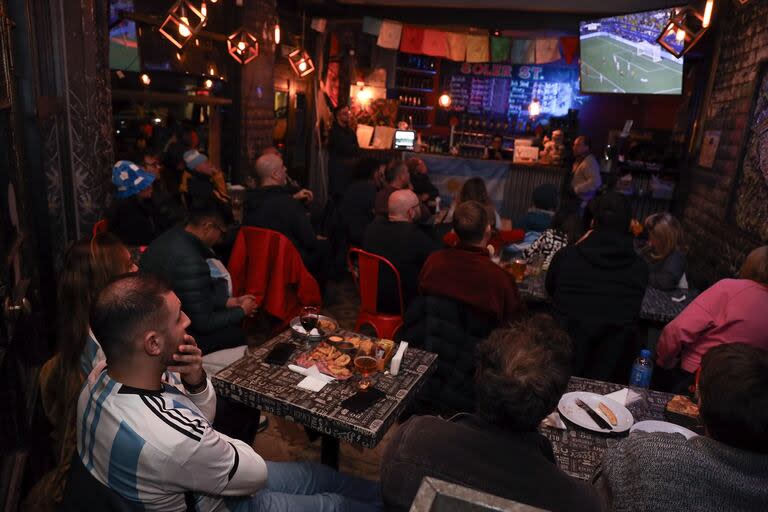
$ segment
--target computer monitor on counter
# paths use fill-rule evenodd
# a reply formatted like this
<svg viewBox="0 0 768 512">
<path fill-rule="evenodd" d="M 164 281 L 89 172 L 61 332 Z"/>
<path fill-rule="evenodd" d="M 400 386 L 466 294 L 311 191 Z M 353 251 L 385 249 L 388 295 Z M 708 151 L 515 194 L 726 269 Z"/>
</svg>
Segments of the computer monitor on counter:
<svg viewBox="0 0 768 512">
<path fill-rule="evenodd" d="M 413 150 L 415 146 L 416 140 L 416 132 L 412 130 L 396 130 L 394 138 L 394 149 L 409 150 Z"/>
</svg>

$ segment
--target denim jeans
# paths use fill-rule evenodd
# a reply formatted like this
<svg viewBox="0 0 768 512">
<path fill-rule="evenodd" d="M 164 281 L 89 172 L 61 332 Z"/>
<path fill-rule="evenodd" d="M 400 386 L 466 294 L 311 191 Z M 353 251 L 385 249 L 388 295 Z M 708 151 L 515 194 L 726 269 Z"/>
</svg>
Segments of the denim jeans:
<svg viewBox="0 0 768 512">
<path fill-rule="evenodd" d="M 227 507 L 234 512 L 263 512 L 267 511 L 316 512 L 379 511 L 383 509 L 379 483 L 345 475 L 323 465 L 304 462 L 267 462 L 268 479 L 267 487 L 249 498 L 227 499 Z"/>
</svg>

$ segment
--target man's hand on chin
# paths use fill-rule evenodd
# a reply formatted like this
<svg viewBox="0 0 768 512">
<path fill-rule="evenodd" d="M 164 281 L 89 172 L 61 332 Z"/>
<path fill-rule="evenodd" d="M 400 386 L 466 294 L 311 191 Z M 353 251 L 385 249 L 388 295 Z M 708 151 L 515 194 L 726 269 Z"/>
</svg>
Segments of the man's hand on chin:
<svg viewBox="0 0 768 512">
<path fill-rule="evenodd" d="M 196 394 L 202 392 L 207 387 L 207 376 L 205 371 L 202 366 L 202 353 L 192 336 L 185 334 L 184 339 L 184 343 L 178 347 L 178 352 L 173 355 L 173 360 L 177 363 L 167 368 L 168 371 L 179 373 L 183 384 L 188 392 L 192 394 Z"/>
</svg>

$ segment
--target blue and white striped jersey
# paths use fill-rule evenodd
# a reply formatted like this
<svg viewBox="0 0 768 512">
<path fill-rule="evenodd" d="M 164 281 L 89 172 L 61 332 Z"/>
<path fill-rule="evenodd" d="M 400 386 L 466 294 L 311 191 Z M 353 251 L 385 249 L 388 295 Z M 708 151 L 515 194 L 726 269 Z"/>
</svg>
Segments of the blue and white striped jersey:
<svg viewBox="0 0 768 512">
<path fill-rule="evenodd" d="M 78 401 L 77 440 L 78 453 L 84 465 L 95 478 L 132 502 L 139 503 L 148 511 L 186 511 L 188 504 L 194 503 L 195 510 L 226 511 L 236 507 L 239 501 L 226 497 L 243 496 L 243 500 L 266 485 L 267 472 L 265 461 L 246 444 L 219 433 L 210 426 L 215 412 L 216 397 L 210 382 L 204 392 L 189 396 L 182 387 L 163 382 L 161 391 L 142 390 L 126 386 L 110 378 L 106 369 L 97 367 L 84 386 Z"/>
</svg>

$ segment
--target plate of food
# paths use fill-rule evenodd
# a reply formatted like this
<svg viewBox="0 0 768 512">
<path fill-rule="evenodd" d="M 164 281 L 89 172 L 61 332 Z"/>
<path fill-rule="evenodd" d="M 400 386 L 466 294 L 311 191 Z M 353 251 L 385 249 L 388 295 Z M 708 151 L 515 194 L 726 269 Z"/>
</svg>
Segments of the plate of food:
<svg viewBox="0 0 768 512">
<path fill-rule="evenodd" d="M 358 349 L 362 341 L 369 339 L 358 335 L 334 335 L 328 337 L 327 341 L 340 351 L 347 353 L 352 353 Z"/>
<path fill-rule="evenodd" d="M 295 362 L 297 365 L 308 368 L 314 365 L 323 373 L 340 380 L 346 380 L 352 376 L 352 372 L 349 368 L 352 358 L 349 354 L 346 354 L 336 348 L 325 342 L 321 342 L 311 350 L 298 356 Z"/>
<path fill-rule="evenodd" d="M 338 329 L 338 322 L 332 318 L 322 315 L 318 315 L 318 325 L 310 331 L 309 338 L 312 340 L 319 340 L 332 333 Z M 302 327 L 299 316 L 292 318 L 290 325 L 292 330 L 301 336 L 306 336 L 306 330 Z"/>
<path fill-rule="evenodd" d="M 558 404 L 558 409 L 562 416 L 579 426 L 596 432 L 607 433 L 618 433 L 628 431 L 634 423 L 634 419 L 630 411 L 624 406 L 615 401 L 598 394 L 578 391 L 564 394 Z"/>
</svg>

